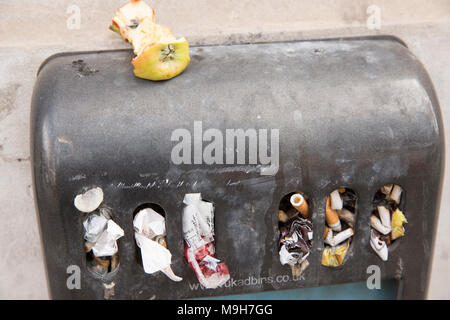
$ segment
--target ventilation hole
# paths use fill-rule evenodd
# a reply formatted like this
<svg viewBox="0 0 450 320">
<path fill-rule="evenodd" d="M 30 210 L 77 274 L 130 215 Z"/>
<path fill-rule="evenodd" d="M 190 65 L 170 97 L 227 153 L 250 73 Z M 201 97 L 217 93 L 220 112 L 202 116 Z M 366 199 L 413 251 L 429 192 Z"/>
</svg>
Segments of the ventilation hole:
<svg viewBox="0 0 450 320">
<path fill-rule="evenodd" d="M 84 236 L 85 242 L 85 253 L 88 272 L 94 277 L 106 282 L 111 281 L 117 272 L 120 266 L 117 240 L 113 241 L 108 241 L 105 233 L 111 228 L 112 231 L 107 234 L 112 235 L 118 239 L 123 235 L 123 231 L 113 220 L 111 213 L 111 209 L 105 206 L 102 206 L 97 210 L 87 215 L 87 217 L 84 221 L 83 224 L 85 232 Z"/>
<path fill-rule="evenodd" d="M 322 265 L 329 267 L 337 267 L 343 265 L 346 256 L 350 248 L 354 232 L 357 210 L 357 197 L 355 192 L 348 188 L 339 188 L 330 193 L 326 201 L 326 221 L 323 238 L 324 238 L 324 250 L 322 256 Z"/>
<path fill-rule="evenodd" d="M 309 197 L 304 192 L 293 192 L 284 196 L 280 202 L 278 214 L 278 225 L 280 234 L 279 241 L 279 258 L 282 265 L 290 265 L 293 277 L 300 277 L 303 272 L 309 265 L 307 258 L 309 256 L 312 245 L 313 234 L 312 223 L 310 218 L 311 212 Z"/>
<path fill-rule="evenodd" d="M 370 233 L 370 243 L 372 248 L 379 257 L 384 261 L 388 261 L 389 250 L 394 249 L 397 245 L 397 240 L 405 235 L 405 229 L 403 224 L 407 223 L 403 210 L 404 204 L 404 191 L 401 186 L 393 184 L 389 184 L 380 188 L 375 194 L 372 205 L 372 211 L 370 219 L 371 230 Z"/>
</svg>

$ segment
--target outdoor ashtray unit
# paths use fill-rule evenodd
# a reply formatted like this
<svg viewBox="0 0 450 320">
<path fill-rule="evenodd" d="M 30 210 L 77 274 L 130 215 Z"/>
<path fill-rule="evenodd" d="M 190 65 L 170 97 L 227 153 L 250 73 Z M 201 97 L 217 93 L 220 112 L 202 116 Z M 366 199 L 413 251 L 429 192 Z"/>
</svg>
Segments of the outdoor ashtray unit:
<svg viewBox="0 0 450 320">
<path fill-rule="evenodd" d="M 397 279 L 397 298 L 425 298 L 434 246 L 443 175 L 444 135 L 438 102 L 431 82 L 422 65 L 400 40 L 389 37 L 366 38 L 241 45 L 191 47 L 191 63 L 183 74 L 164 82 L 153 82 L 135 78 L 130 63 L 132 52 L 127 50 L 59 54 L 49 58 L 40 68 L 33 96 L 31 140 L 35 194 L 52 298 L 87 299 L 173 299 L 219 296 L 367 281 L 369 266 L 379 266 L 382 279 Z M 230 280 L 215 289 L 200 288 L 196 274 L 186 260 L 183 219 L 186 204 L 195 212 L 198 199 L 198 192 L 214 220 L 210 230 L 215 249 L 206 260 L 196 261 L 206 270 L 223 263 Z M 81 212 L 74 205 L 75 197 L 91 189 L 102 191 L 101 205 L 95 212 L 108 218 L 100 220 L 103 230 L 108 230 L 113 250 L 107 258 L 94 257 L 91 250 L 98 240 L 88 241 L 84 224 L 90 213 Z M 146 233 L 133 221 L 140 209 L 148 209 L 148 215 L 161 231 L 148 237 L 165 246 L 171 252 L 171 271 L 148 273 L 152 266 L 142 264 L 143 257 L 136 240 Z M 247 143 L 239 144 L 246 135 Z"/>
</svg>

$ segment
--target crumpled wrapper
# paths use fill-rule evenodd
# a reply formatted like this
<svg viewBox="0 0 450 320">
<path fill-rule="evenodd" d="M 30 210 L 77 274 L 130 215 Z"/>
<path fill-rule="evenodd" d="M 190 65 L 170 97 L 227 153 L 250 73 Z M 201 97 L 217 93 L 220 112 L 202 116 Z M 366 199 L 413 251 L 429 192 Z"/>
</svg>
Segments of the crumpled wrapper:
<svg viewBox="0 0 450 320">
<path fill-rule="evenodd" d="M 344 261 L 346 255 L 350 244 L 350 240 L 346 240 L 348 241 L 344 244 L 333 247 L 325 248 L 323 252 L 322 259 L 322 265 L 325 266 L 332 267 L 336 267 L 342 265 Z"/>
<path fill-rule="evenodd" d="M 403 227 L 403 223 L 407 223 L 407 221 L 405 217 L 402 212 L 398 208 L 392 215 L 391 222 L 391 226 L 392 230 L 391 235 L 391 240 L 394 240 L 405 235 L 405 228 Z"/>
<path fill-rule="evenodd" d="M 88 216 L 88 217 L 83 223 L 85 231 L 84 239 L 92 245 L 91 249 L 95 257 L 101 257 L 112 256 L 118 251 L 117 240 L 124 235 L 124 230 L 111 219 L 108 219 L 102 215 L 94 213 Z"/>
<path fill-rule="evenodd" d="M 140 210 L 136 215 L 133 222 L 136 242 L 141 251 L 142 263 L 144 270 L 147 274 L 152 274 L 156 272 L 161 271 L 173 281 L 180 281 L 183 279 L 174 274 L 171 268 L 171 255 L 170 251 L 156 240 L 158 237 L 163 240 L 166 234 L 165 218 L 152 209 L 147 207 L 146 209 Z"/>
<path fill-rule="evenodd" d="M 307 219 L 297 216 L 295 216 L 280 228 L 281 233 L 280 240 L 280 249 L 279 253 L 280 257 L 280 261 L 283 265 L 288 264 L 292 266 L 305 260 L 309 254 L 311 249 L 313 236 L 312 223 Z"/>
<path fill-rule="evenodd" d="M 204 288 L 211 289 L 223 286 L 230 278 L 229 270 L 225 263 L 215 257 L 214 236 L 214 208 L 213 204 L 202 200 L 200 192 L 193 194 L 186 194 L 183 202 L 187 205 L 183 210 L 182 223 L 183 221 L 183 232 L 185 243 L 185 256 L 190 266 L 195 272 L 200 283 Z"/>
</svg>

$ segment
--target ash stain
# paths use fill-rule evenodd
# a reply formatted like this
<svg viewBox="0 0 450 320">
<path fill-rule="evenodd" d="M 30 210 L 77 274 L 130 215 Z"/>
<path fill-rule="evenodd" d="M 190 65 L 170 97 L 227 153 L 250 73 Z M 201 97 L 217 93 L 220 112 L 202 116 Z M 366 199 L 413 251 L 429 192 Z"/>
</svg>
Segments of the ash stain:
<svg viewBox="0 0 450 320">
<path fill-rule="evenodd" d="M 99 70 L 95 69 L 92 68 L 87 65 L 87 63 L 80 59 L 78 60 L 74 60 L 72 63 L 72 67 L 77 73 L 80 77 L 89 76 L 95 75 L 95 74 L 99 72 Z"/>
<path fill-rule="evenodd" d="M 315 48 L 313 51 L 313 53 L 317 55 L 322 54 L 324 53 L 324 49 L 320 48 Z"/>
<path fill-rule="evenodd" d="M 205 59 L 205 57 L 200 55 L 196 55 L 198 54 L 194 55 L 193 54 L 192 58 L 198 61 L 201 61 Z"/>
<path fill-rule="evenodd" d="M 16 83 L 14 83 L 0 89 L 0 120 L 4 119 L 10 114 L 13 109 L 17 94 L 20 84 Z"/>
</svg>

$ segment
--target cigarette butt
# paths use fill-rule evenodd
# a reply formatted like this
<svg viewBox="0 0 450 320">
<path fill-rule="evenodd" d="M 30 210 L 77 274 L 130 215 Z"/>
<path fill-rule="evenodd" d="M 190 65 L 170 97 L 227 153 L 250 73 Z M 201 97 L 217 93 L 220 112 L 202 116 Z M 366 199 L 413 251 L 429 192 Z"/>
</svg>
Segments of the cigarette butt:
<svg viewBox="0 0 450 320">
<path fill-rule="evenodd" d="M 393 186 L 393 184 L 389 184 L 387 185 L 386 185 L 381 188 L 381 192 L 387 196 L 389 196 L 392 190 Z"/>
<path fill-rule="evenodd" d="M 301 273 L 301 265 L 297 263 L 293 265 L 290 265 L 292 274 L 292 276 L 297 278 L 300 277 Z"/>
<path fill-rule="evenodd" d="M 95 261 L 95 263 L 100 265 L 106 268 L 108 268 L 110 264 L 110 260 L 109 259 L 105 259 L 97 257 L 94 257 Z"/>
<path fill-rule="evenodd" d="M 396 185 L 394 185 L 394 186 L 389 197 L 389 199 L 393 200 L 397 204 L 399 204 L 401 199 L 402 192 L 402 188 L 400 186 Z"/>
<path fill-rule="evenodd" d="M 384 226 L 381 222 L 375 215 L 371 215 L 370 220 L 370 225 L 375 229 L 380 232 L 380 233 L 385 235 L 391 232 L 391 228 L 389 227 Z"/>
<path fill-rule="evenodd" d="M 325 240 L 324 238 L 324 243 L 325 243 L 331 246 L 334 246 L 333 237 L 333 231 L 329 229 L 328 228 L 329 232 L 328 230 Z"/>
<path fill-rule="evenodd" d="M 324 231 L 324 239 L 327 239 L 328 234 L 330 230 L 327 226 L 325 226 Z"/>
<path fill-rule="evenodd" d="M 300 276 L 304 271 L 309 265 L 309 264 L 308 260 L 304 260 L 301 264 L 300 271 Z"/>
<path fill-rule="evenodd" d="M 330 195 L 331 199 L 331 208 L 335 210 L 341 210 L 343 207 L 343 201 L 340 195 L 338 190 L 334 190 Z"/>
<path fill-rule="evenodd" d="M 93 257 L 95 258 L 90 262 L 90 270 L 96 274 L 100 276 L 103 276 L 107 274 L 108 273 L 108 269 L 110 264 L 110 260 L 97 257 Z"/>
<path fill-rule="evenodd" d="M 390 229 L 391 227 L 391 218 L 389 210 L 386 207 L 382 206 L 378 206 L 377 208 L 381 222 L 384 226 Z"/>
<path fill-rule="evenodd" d="M 156 237 L 155 238 L 154 242 L 155 241 L 162 246 L 166 248 L 167 248 L 166 239 L 165 241 L 165 236 L 161 235 L 160 235 Z"/>
<path fill-rule="evenodd" d="M 297 209 L 304 218 L 308 218 L 309 212 L 309 208 L 307 202 L 301 194 L 297 193 L 293 195 L 292 195 L 290 199 L 290 201 L 293 207 Z"/>
<path fill-rule="evenodd" d="M 349 238 L 354 235 L 354 232 L 352 228 L 349 228 L 336 234 L 332 239 L 333 246 L 335 246 L 341 243 Z"/>
<path fill-rule="evenodd" d="M 326 221 L 328 225 L 333 231 L 337 231 L 337 232 L 341 231 L 341 225 L 337 211 L 331 208 L 331 198 L 330 195 L 327 199 L 326 206 Z"/>
<path fill-rule="evenodd" d="M 283 223 L 286 223 L 288 220 L 289 219 L 287 215 L 283 210 L 279 210 L 278 215 L 278 220 Z"/>
<path fill-rule="evenodd" d="M 391 239 L 392 231 L 391 234 L 384 235 L 380 235 L 380 240 L 385 242 L 388 247 L 390 245 L 392 241 Z"/>
<path fill-rule="evenodd" d="M 289 220 L 290 219 L 294 217 L 299 215 L 299 211 L 296 210 L 296 209 L 292 207 L 293 208 L 290 208 L 285 212 Z"/>
<path fill-rule="evenodd" d="M 119 257 L 117 253 L 113 255 L 111 259 L 111 271 L 114 271 L 117 267 L 119 264 Z"/>
<path fill-rule="evenodd" d="M 85 244 L 85 251 L 86 253 L 91 251 L 92 249 L 93 246 L 94 248 L 95 244 L 96 243 L 86 241 Z"/>
<path fill-rule="evenodd" d="M 343 209 L 338 211 L 338 215 L 340 219 L 344 221 L 352 228 L 354 227 L 355 217 L 355 215 L 350 211 L 346 209 Z"/>
</svg>

